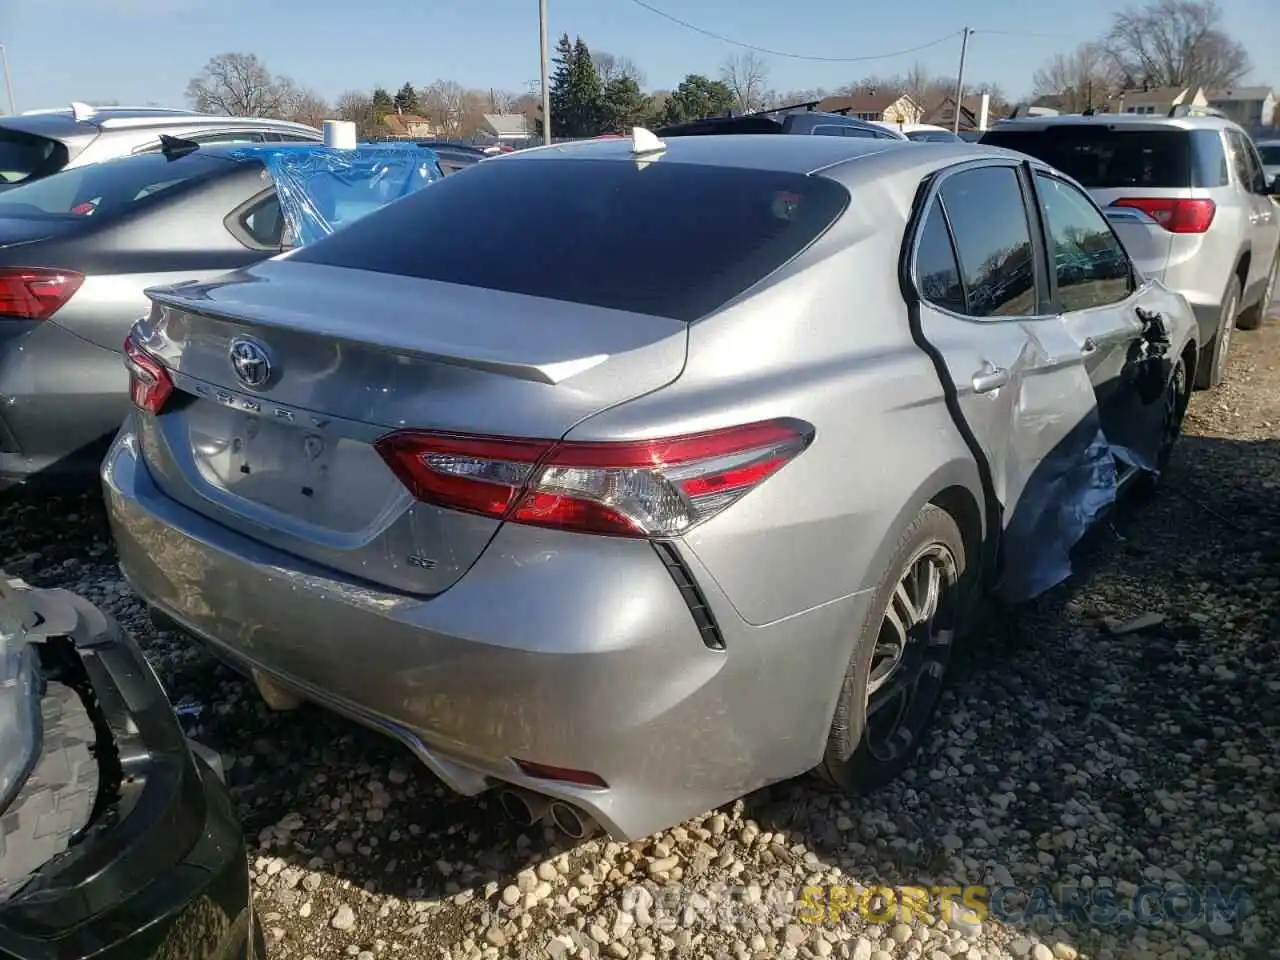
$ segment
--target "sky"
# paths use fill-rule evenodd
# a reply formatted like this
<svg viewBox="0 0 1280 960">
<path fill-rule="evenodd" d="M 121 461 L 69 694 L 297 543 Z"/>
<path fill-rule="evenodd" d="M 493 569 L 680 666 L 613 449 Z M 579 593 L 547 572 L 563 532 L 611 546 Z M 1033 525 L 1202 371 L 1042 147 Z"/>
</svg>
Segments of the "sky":
<svg viewBox="0 0 1280 960">
<path fill-rule="evenodd" d="M 360 0 L 354 4 L 327 0 L 0 0 L 0 44 L 6 48 L 18 110 L 60 106 L 75 100 L 183 106 L 186 84 L 212 56 L 229 51 L 257 54 L 274 73 L 285 74 L 331 100 L 348 89 L 397 88 L 406 81 L 423 86 L 440 77 L 474 88 L 524 92 L 539 79 L 538 0 Z M 1071 0 L 1065 3 L 1011 3 L 1006 0 L 915 0 L 908 6 L 834 0 L 547 0 L 551 47 L 560 34 L 581 35 L 591 48 L 629 57 L 642 69 L 649 89 L 672 88 L 687 72 L 716 76 L 725 58 L 744 50 L 653 13 L 645 4 L 725 38 L 794 56 L 766 55 L 770 86 L 780 91 L 841 86 L 868 75 L 905 72 L 917 62 L 934 72 L 955 76 L 960 51 L 959 32 L 966 25 L 977 31 L 969 40 L 966 79 L 997 83 L 1011 97 L 1027 95 L 1034 70 L 1046 60 L 1104 32 L 1122 0 Z M 1245 42 L 1254 64 L 1253 82 L 1280 86 L 1280 24 L 1274 0 L 1220 0 L 1227 32 Z M 922 49 L 903 53 L 950 34 L 954 36 Z"/>
</svg>

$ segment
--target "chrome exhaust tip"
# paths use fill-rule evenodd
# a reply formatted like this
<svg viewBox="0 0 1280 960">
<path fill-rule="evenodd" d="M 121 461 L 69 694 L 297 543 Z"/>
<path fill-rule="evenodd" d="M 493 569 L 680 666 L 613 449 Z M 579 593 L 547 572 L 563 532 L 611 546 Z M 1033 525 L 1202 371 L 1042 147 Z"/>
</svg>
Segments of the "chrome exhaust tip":
<svg viewBox="0 0 1280 960">
<path fill-rule="evenodd" d="M 539 794 L 515 788 L 506 788 L 499 793 L 499 802 L 507 816 L 523 827 L 531 827 L 543 819 L 548 812 L 549 800 Z"/>
<path fill-rule="evenodd" d="M 558 829 L 573 840 L 585 840 L 597 832 L 599 828 L 597 822 L 593 818 L 574 807 L 561 801 L 553 801 L 550 806 L 550 814 L 552 822 Z"/>
</svg>

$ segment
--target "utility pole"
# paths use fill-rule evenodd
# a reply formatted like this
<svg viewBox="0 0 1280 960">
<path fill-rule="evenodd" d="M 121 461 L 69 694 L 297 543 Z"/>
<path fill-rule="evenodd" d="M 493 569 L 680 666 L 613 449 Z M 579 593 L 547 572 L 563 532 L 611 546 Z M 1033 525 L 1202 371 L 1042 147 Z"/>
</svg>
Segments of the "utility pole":
<svg viewBox="0 0 1280 960">
<path fill-rule="evenodd" d="M 962 43 L 957 80 L 954 109 L 953 124 L 953 133 L 958 134 L 959 123 L 961 114 L 964 83 L 964 75 L 968 38 L 974 31 L 965 26 L 962 32 Z"/>
<path fill-rule="evenodd" d="M 552 143 L 551 132 L 548 33 L 547 0 L 539 0 L 539 15 L 541 58 L 541 85 L 542 107 L 543 139 L 544 144 L 548 145 Z"/>
<path fill-rule="evenodd" d="M 0 44 L 0 61 L 3 65 L 3 71 L 10 115 L 17 115 L 14 97 L 12 82 L 7 54 L 4 45 Z"/>
</svg>

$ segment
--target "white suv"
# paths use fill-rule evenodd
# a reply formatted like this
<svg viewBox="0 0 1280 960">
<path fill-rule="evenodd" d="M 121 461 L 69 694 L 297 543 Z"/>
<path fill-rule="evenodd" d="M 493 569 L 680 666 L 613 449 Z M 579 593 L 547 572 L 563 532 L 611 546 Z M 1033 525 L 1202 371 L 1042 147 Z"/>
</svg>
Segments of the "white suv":
<svg viewBox="0 0 1280 960">
<path fill-rule="evenodd" d="M 1184 295 L 1196 312 L 1204 351 L 1197 367 L 1197 387 L 1210 389 L 1221 383 L 1233 328 L 1252 329 L 1260 325 L 1274 291 L 1280 260 L 1280 208 L 1273 198 L 1277 186 L 1267 180 L 1262 159 L 1249 136 L 1236 124 L 1218 117 L 1100 114 L 1026 118 L 1004 121 L 985 134 L 980 142 L 1020 151 L 1055 166 L 1087 188 L 1106 213 L 1140 271 Z"/>
<path fill-rule="evenodd" d="M 274 119 L 207 115 L 179 109 L 161 108 L 111 107 L 97 108 L 76 102 L 67 108 L 31 111 L 18 115 L 0 117 L 0 189 L 47 176 L 60 170 L 161 148 L 160 135 L 169 135 L 202 143 L 227 142 L 302 141 L 321 142 L 324 135 L 311 126 Z"/>
</svg>

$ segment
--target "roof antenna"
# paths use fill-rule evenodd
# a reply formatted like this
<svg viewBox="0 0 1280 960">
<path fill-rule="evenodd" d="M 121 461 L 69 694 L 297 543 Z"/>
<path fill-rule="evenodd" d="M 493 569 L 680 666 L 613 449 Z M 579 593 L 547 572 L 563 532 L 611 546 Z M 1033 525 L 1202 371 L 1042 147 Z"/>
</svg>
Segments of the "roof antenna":
<svg viewBox="0 0 1280 960">
<path fill-rule="evenodd" d="M 166 134 L 160 136 L 161 151 L 167 160 L 172 161 L 188 155 L 199 149 L 200 143 Z"/>
<path fill-rule="evenodd" d="M 633 155 L 639 157 L 664 152 L 667 145 L 653 133 L 641 127 L 632 127 L 632 147 L 631 151 Z"/>
</svg>

